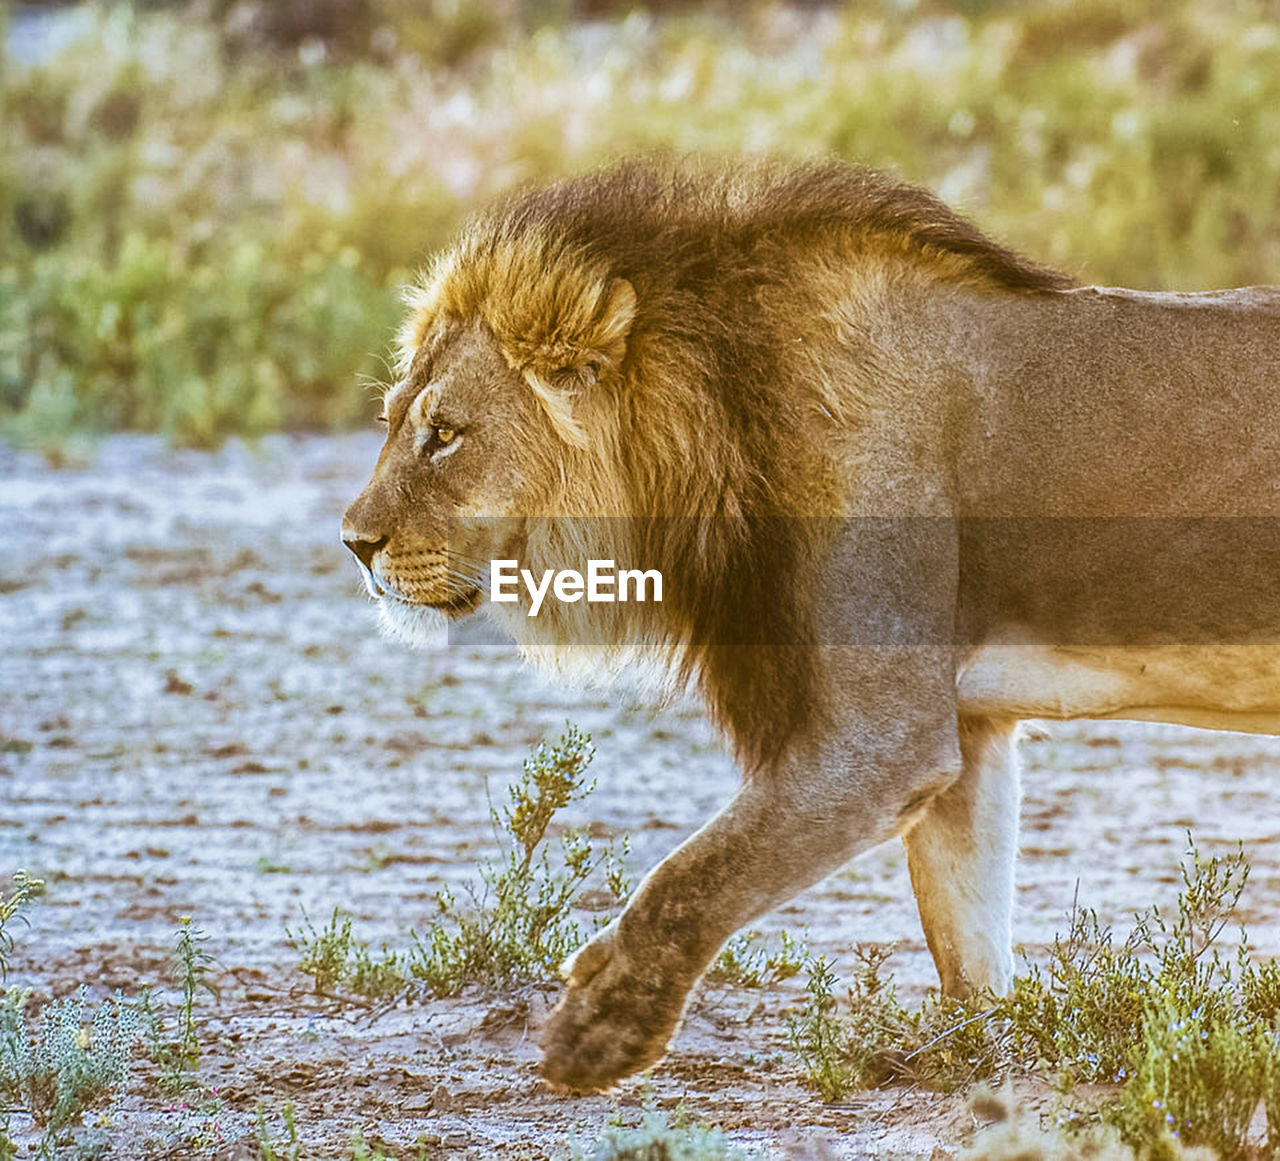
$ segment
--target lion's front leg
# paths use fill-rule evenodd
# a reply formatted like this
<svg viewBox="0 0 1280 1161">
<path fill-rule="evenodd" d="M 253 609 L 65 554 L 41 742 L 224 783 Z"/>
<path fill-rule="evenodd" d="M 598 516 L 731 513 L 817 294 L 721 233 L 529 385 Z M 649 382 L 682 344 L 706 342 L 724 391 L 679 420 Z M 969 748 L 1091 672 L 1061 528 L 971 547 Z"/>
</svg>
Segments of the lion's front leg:
<svg viewBox="0 0 1280 1161">
<path fill-rule="evenodd" d="M 543 1074 L 553 1085 L 577 1091 L 597 1091 L 661 1058 L 682 1014 L 687 995 L 726 938 L 741 925 L 801 885 L 810 877 L 787 857 L 786 848 L 794 845 L 768 826 L 788 813 L 779 796 L 760 788 L 744 787 L 729 806 L 648 874 L 621 916 L 586 944 L 564 966 L 568 987 L 545 1032 Z M 837 865 L 845 852 L 833 846 L 827 862 Z"/>
<path fill-rule="evenodd" d="M 725 809 L 650 873 L 620 918 L 579 951 L 567 965 L 568 987 L 544 1034 L 543 1076 L 555 1086 L 579 1092 L 599 1091 L 659 1060 L 678 1024 L 689 992 L 726 939 L 742 925 L 829 873 L 860 851 L 899 832 L 904 800 L 920 796 L 922 785 L 954 778 L 957 766 L 941 771 L 936 761 L 922 762 L 918 748 L 897 756 L 899 761 L 873 760 L 863 776 L 845 752 L 837 762 L 829 752 L 802 779 L 785 773 L 747 783 Z M 956 747 L 953 723 L 949 741 L 930 749 L 948 754 Z"/>
</svg>

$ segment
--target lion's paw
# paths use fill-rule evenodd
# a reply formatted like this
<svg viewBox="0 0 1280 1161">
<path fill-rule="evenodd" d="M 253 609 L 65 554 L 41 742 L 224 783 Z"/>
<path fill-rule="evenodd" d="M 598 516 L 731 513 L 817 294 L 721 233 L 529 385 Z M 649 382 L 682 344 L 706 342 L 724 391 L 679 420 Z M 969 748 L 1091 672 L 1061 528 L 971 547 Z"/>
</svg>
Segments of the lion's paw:
<svg viewBox="0 0 1280 1161">
<path fill-rule="evenodd" d="M 612 956 L 616 937 L 617 923 L 616 919 L 600 931 L 588 942 L 568 956 L 560 966 L 559 973 L 562 979 L 573 985 L 584 986 L 602 969 Z"/>
<path fill-rule="evenodd" d="M 685 990 L 660 983 L 654 970 L 638 974 L 619 948 L 615 927 L 611 925 L 567 960 L 561 971 L 570 982 L 543 1035 L 544 1056 L 540 1072 L 550 1085 L 558 1090 L 587 1093 L 604 1091 L 623 1078 L 656 1063 L 663 1056 L 683 1010 Z"/>
</svg>

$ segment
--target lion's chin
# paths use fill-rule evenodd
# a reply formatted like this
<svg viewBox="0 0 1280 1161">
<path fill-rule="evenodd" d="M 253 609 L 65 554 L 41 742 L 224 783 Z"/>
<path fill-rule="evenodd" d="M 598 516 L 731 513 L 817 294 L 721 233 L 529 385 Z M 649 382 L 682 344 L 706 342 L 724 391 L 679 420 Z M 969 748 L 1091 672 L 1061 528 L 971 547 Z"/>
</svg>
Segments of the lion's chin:
<svg viewBox="0 0 1280 1161">
<path fill-rule="evenodd" d="M 447 634 L 449 622 L 466 618 L 478 608 L 483 595 L 479 589 L 474 589 L 437 604 L 427 604 L 408 601 L 379 587 L 378 598 L 380 628 L 387 636 L 415 648 L 436 649 L 447 643 Z"/>
<path fill-rule="evenodd" d="M 379 600 L 379 625 L 385 636 L 416 649 L 439 649 L 447 644 L 450 616 L 442 610 L 431 606 L 410 604 L 392 597 L 385 596 Z"/>
</svg>

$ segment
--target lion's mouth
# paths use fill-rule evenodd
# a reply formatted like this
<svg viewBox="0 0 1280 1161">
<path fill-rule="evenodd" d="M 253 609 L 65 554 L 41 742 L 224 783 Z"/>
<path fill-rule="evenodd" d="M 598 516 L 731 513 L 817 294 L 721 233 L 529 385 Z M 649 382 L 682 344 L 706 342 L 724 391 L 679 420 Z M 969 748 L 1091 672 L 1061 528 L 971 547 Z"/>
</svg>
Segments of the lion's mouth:
<svg viewBox="0 0 1280 1161">
<path fill-rule="evenodd" d="M 473 588 L 442 602 L 428 602 L 429 606 L 442 612 L 452 619 L 457 619 L 468 615 L 474 611 L 479 604 L 482 594 L 480 588 Z"/>
<path fill-rule="evenodd" d="M 452 619 L 457 619 L 472 613 L 479 604 L 483 594 L 480 588 L 474 586 L 440 601 L 417 600 L 391 587 L 367 567 L 362 567 L 362 575 L 370 595 L 379 600 L 414 608 L 430 608 L 440 611 Z"/>
<path fill-rule="evenodd" d="M 430 608 L 443 613 L 451 619 L 459 619 L 472 613 L 478 605 L 482 597 L 480 588 L 473 588 L 439 601 L 416 600 L 388 588 L 382 584 L 378 584 L 376 595 L 379 600 L 414 608 Z"/>
</svg>

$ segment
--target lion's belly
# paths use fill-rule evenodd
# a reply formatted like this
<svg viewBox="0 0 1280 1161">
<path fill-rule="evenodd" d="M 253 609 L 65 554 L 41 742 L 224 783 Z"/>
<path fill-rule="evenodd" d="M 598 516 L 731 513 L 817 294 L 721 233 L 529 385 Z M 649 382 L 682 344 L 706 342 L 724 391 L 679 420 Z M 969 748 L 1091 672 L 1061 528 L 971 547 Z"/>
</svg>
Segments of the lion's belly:
<svg viewBox="0 0 1280 1161">
<path fill-rule="evenodd" d="M 957 673 L 959 709 L 964 714 L 1013 718 L 1141 720 L 1256 733 L 1280 734 L 1280 646 L 1246 646 L 1074 647 L 1004 642 L 975 647 L 964 659 Z"/>
</svg>

